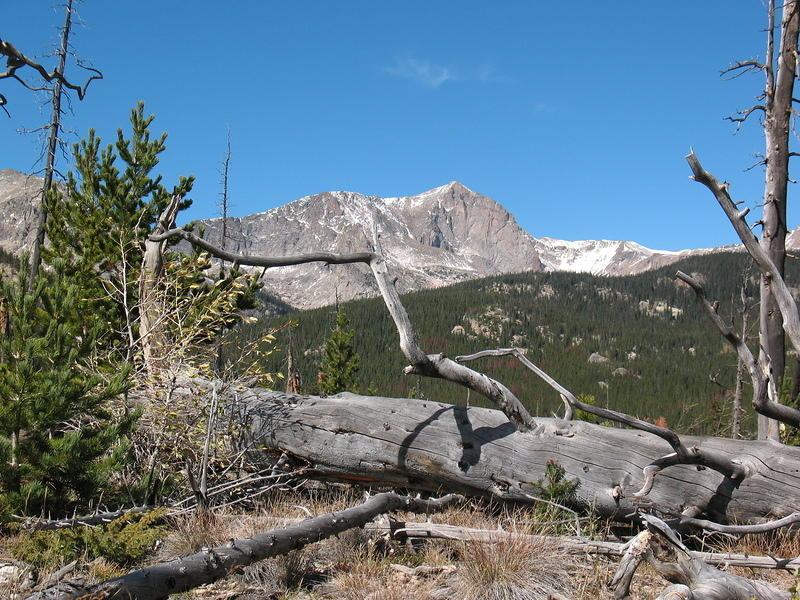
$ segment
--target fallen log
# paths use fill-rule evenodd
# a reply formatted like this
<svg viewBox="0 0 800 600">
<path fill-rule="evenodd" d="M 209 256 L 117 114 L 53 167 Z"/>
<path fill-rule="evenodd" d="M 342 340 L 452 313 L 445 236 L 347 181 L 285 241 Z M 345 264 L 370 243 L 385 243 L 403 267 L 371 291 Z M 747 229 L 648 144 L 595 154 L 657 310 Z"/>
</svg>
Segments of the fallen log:
<svg viewBox="0 0 800 600">
<path fill-rule="evenodd" d="M 238 394 L 241 422 L 248 424 L 244 440 L 250 447 L 285 452 L 305 466 L 304 477 L 435 491 L 447 491 L 530 503 L 540 488 L 549 460 L 564 467 L 567 478 L 580 481 L 574 501 L 605 516 L 630 520 L 641 508 L 668 517 L 678 517 L 687 510 L 719 522 L 756 523 L 792 514 L 800 505 L 800 449 L 770 442 L 684 436 L 686 446 L 730 455 L 746 474 L 736 479 L 696 465 L 675 465 L 659 474 L 647 496 L 635 496 L 644 483 L 644 468 L 671 449 L 666 440 L 639 430 L 605 427 L 581 421 L 537 418 L 534 430 L 519 432 L 502 412 L 483 408 L 468 408 L 424 400 L 371 397 L 346 393 L 326 398 L 288 394 L 255 388 Z M 267 453 L 260 450 L 251 458 L 266 457 Z"/>
<path fill-rule="evenodd" d="M 452 359 L 441 353 L 425 353 L 380 251 L 380 233 L 373 228 L 372 251 L 339 255 L 323 252 L 281 257 L 249 256 L 227 252 L 180 228 L 149 238 L 152 243 L 178 236 L 222 259 L 267 268 L 318 262 L 330 264 L 363 263 L 369 266 L 398 332 L 401 350 L 409 362 L 402 372 L 447 380 L 481 394 L 503 411 L 506 421 L 487 411 L 484 425 L 480 413 L 436 403 L 346 396 L 344 401 L 358 406 L 348 414 L 343 404 L 314 406 L 320 399 L 273 395 L 283 409 L 260 400 L 258 391 L 253 393 L 252 447 L 281 448 L 311 464 L 308 474 L 357 481 L 406 485 L 426 489 L 453 489 L 508 499 L 534 501 L 549 462 L 557 462 L 582 485 L 577 500 L 605 515 L 631 519 L 640 507 L 673 517 L 685 514 L 719 521 L 758 522 L 791 514 L 799 505 L 797 450 L 730 440 L 693 438 L 627 414 L 584 403 L 525 356 L 525 351 L 516 347 L 486 350 Z M 535 419 L 510 389 L 483 373 L 467 368 L 461 362 L 511 354 L 558 392 L 565 406 L 564 420 Z M 750 368 L 756 410 L 766 415 L 771 404 L 764 402 L 764 390 L 772 394 L 776 386 L 756 368 Z M 631 429 L 595 428 L 573 421 L 577 408 Z M 714 320 L 721 332 L 744 355 L 736 337 L 722 322 Z M 794 410 L 784 417 L 769 413 L 789 424 L 796 423 L 800 412 Z M 695 281 L 695 291 L 705 307 L 714 310 Z"/>
<path fill-rule="evenodd" d="M 223 578 L 236 569 L 273 556 L 278 556 L 353 528 L 362 526 L 379 515 L 390 511 L 429 512 L 439 510 L 458 500 L 458 496 L 448 496 L 438 499 L 427 500 L 403 496 L 393 493 L 382 493 L 371 497 L 361 505 L 309 519 L 300 523 L 239 540 L 233 540 L 225 545 L 206 549 L 180 559 L 160 563 L 96 585 L 89 586 L 77 585 L 73 582 L 30 595 L 26 600 L 151 600 L 162 600 L 168 597 Z"/>
<path fill-rule="evenodd" d="M 91 527 L 107 524 L 123 516 L 149 512 L 154 510 L 158 507 L 150 506 L 144 506 L 122 509 L 115 511 L 99 513 L 77 517 L 52 520 L 33 517 L 24 519 L 20 523 L 20 530 L 30 532 L 46 530 L 55 530 L 82 526 Z"/>
<path fill-rule="evenodd" d="M 463 527 L 440 523 L 391 521 L 368 523 L 364 528 L 367 533 L 378 535 L 384 535 L 399 539 L 416 540 L 429 540 L 436 539 L 488 543 L 519 538 L 527 539 L 534 543 L 545 542 L 558 545 L 571 553 L 619 557 L 624 555 L 628 543 L 598 540 L 575 536 L 559 536 L 524 534 L 499 530 L 489 530 Z M 778 558 L 770 556 L 761 556 L 737 553 L 696 551 L 689 550 L 689 555 L 717 567 L 738 567 L 794 571 L 800 568 L 800 557 L 790 558 Z"/>
</svg>

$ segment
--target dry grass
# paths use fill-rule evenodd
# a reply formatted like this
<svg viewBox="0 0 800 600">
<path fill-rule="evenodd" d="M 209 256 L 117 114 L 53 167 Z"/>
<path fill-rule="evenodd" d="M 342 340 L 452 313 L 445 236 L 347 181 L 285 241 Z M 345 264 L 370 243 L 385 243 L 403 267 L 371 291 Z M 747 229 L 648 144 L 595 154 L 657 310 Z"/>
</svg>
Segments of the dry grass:
<svg viewBox="0 0 800 600">
<path fill-rule="evenodd" d="M 444 597 L 437 593 L 441 577 L 411 577 L 393 569 L 389 561 L 378 558 L 363 549 L 362 551 L 351 557 L 352 561 L 349 565 L 341 565 L 330 581 L 320 588 L 324 598 L 341 598 L 345 600 L 403 600 L 407 599 L 424 600 L 440 599 Z"/>
<path fill-rule="evenodd" d="M 469 542 L 464 544 L 457 566 L 457 575 L 452 585 L 453 597 L 469 600 L 545 600 L 554 595 L 573 597 L 572 574 L 576 566 L 575 560 L 555 544 L 541 541 L 531 542 L 529 538 L 519 536 L 488 543 Z"/>
<path fill-rule="evenodd" d="M 181 600 L 251 600 L 271 598 L 282 600 L 317 600 L 321 598 L 341 598 L 345 600 L 522 600 L 564 597 L 576 600 L 612 599 L 606 584 L 617 568 L 617 560 L 591 555 L 571 556 L 554 543 L 532 543 L 526 538 L 499 539 L 492 543 L 467 543 L 439 540 L 408 544 L 386 539 L 374 539 L 358 528 L 280 558 L 253 564 L 227 579 L 182 595 Z M 147 562 L 165 560 L 272 529 L 307 517 L 349 507 L 364 501 L 361 490 L 316 491 L 276 495 L 264 502 L 259 511 L 244 515 L 222 512 L 174 519 L 172 532 Z M 467 527 L 516 533 L 569 534 L 572 524 L 542 524 L 542 520 L 557 521 L 563 514 L 550 515 L 540 509 L 468 501 L 430 517 L 431 521 Z M 771 536 L 748 536 L 736 543 L 726 538 L 724 548 L 717 542 L 714 550 L 789 557 L 800 555 L 800 537 L 784 530 Z M 643 565 L 634 577 L 632 600 L 655 597 L 667 583 L 647 565 Z M 122 574 L 117 564 L 101 559 L 80 566 L 74 574 L 97 582 Z M 768 579 L 777 587 L 787 589 L 793 580 L 788 573 L 769 571 L 733 570 L 746 577 Z M 584 533 L 602 535 L 605 525 L 601 521 L 580 524 Z M 20 583 L 0 584 L 0 598 L 14 598 Z M 397 520 L 421 520 L 419 515 L 397 514 Z"/>
</svg>

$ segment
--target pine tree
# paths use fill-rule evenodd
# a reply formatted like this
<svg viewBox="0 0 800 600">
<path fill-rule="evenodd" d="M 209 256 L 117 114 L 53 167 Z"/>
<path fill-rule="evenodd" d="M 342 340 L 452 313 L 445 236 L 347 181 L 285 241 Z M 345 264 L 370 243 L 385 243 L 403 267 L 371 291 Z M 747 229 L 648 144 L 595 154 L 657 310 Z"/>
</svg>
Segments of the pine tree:
<svg viewBox="0 0 800 600">
<path fill-rule="evenodd" d="M 332 395 L 344 391 L 357 391 L 357 381 L 356 377 L 359 370 L 360 356 L 355 352 L 353 343 L 354 333 L 349 327 L 349 322 L 344 310 L 338 309 L 335 326 L 325 344 L 325 357 L 320 366 L 318 377 L 319 392 L 324 395 Z"/>
<path fill-rule="evenodd" d="M 106 482 L 109 475 L 121 465 L 126 448 L 123 438 L 131 429 L 138 415 L 132 411 L 114 415 L 111 401 L 125 391 L 129 369 L 123 368 L 101 377 L 92 364 L 99 333 L 98 326 L 81 317 L 85 310 L 79 289 L 64 276 L 62 260 L 47 272 L 40 271 L 35 284 L 28 289 L 28 275 L 23 268 L 14 282 L 0 282 L 0 296 L 4 299 L 10 322 L 9 330 L 0 337 L 0 515 L 11 512 L 31 514 L 44 513 L 66 514 L 72 507 L 87 503 Z"/>
<path fill-rule="evenodd" d="M 145 240 L 152 230 L 160 214 L 175 195 L 184 198 L 192 188 L 193 177 L 182 177 L 170 192 L 161 182 L 161 176 L 153 174 L 161 152 L 165 151 L 166 133 L 151 139 L 150 125 L 155 117 L 145 116 L 143 102 L 131 111 L 131 134 L 128 138 L 120 128 L 115 146 L 109 145 L 101 151 L 101 141 L 91 129 L 87 138 L 74 146 L 76 172 L 68 174 L 65 195 L 56 187 L 47 194 L 46 203 L 50 215 L 47 222 L 48 247 L 43 250 L 44 261 L 67 260 L 66 274 L 80 287 L 89 313 L 95 315 L 108 331 L 104 342 L 117 344 L 122 350 L 123 359 L 129 360 L 137 337 L 138 283 Z M 181 209 L 188 207 L 192 201 L 186 200 L 180 205 Z M 121 171 L 117 166 L 118 160 L 125 166 Z"/>
</svg>

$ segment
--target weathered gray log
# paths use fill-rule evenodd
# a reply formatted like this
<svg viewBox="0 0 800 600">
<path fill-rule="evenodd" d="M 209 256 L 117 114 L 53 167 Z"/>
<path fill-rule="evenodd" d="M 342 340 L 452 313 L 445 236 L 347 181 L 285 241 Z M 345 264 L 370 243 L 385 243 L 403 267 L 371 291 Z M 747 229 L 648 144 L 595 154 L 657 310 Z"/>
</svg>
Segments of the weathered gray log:
<svg viewBox="0 0 800 600">
<path fill-rule="evenodd" d="M 462 407 L 424 400 L 371 397 L 344 393 L 327 399 L 254 389 L 240 395 L 242 415 L 249 427 L 246 442 L 254 448 L 273 448 L 300 459 L 308 465 L 305 475 L 319 478 L 454 492 L 526 501 L 526 494 L 536 494 L 535 483 L 544 479 L 548 460 L 564 466 L 567 478 L 580 480 L 577 501 L 604 515 L 627 519 L 642 507 L 668 517 L 679 517 L 687 507 L 697 507 L 699 515 L 723 522 L 756 523 L 789 515 L 800 507 L 800 448 L 788 447 L 771 442 L 685 436 L 686 445 L 728 454 L 745 468 L 745 477 L 734 481 L 713 470 L 683 464 L 672 467 L 657 477 L 650 493 L 644 498 L 632 497 L 643 483 L 643 467 L 670 450 L 668 442 L 642 431 L 604 427 L 584 422 L 537 418 L 537 429 L 520 433 L 499 410 Z"/>
<path fill-rule="evenodd" d="M 29 596 L 26 600 L 74 600 L 80 598 L 110 600 L 162 600 L 168 597 L 223 578 L 236 569 L 273 556 L 278 556 L 353 528 L 362 526 L 379 515 L 390 511 L 429 512 L 441 509 L 459 499 L 456 495 L 433 500 L 426 500 L 401 496 L 394 493 L 383 493 L 375 495 L 359 506 L 309 519 L 297 524 L 238 540 L 179 559 L 160 563 L 93 586 L 82 586 L 71 583 L 64 587 L 52 588 Z"/>
<path fill-rule="evenodd" d="M 625 553 L 628 543 L 597 540 L 576 536 L 556 536 L 524 534 L 495 530 L 478 529 L 431 522 L 375 522 L 367 524 L 364 529 L 368 534 L 386 535 L 400 539 L 423 540 L 437 539 L 489 543 L 510 539 L 528 539 L 534 542 L 545 542 L 559 545 L 570 553 L 599 555 L 619 557 Z M 800 568 L 800 558 L 781 558 L 734 553 L 690 551 L 691 556 L 700 559 L 713 566 L 724 567 L 738 567 L 794 571 Z"/>
</svg>

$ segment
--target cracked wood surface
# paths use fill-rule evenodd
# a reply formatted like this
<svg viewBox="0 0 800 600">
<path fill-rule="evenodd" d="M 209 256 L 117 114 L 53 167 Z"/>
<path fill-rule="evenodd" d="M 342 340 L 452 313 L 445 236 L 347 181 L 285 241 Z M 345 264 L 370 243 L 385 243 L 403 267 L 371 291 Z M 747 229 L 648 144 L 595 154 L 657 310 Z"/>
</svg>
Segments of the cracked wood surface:
<svg viewBox="0 0 800 600">
<path fill-rule="evenodd" d="M 759 522 L 790 514 L 800 507 L 800 448 L 784 447 L 774 443 L 685 436 L 685 444 L 732 455 L 747 474 L 736 482 L 716 472 L 689 465 L 673 466 L 658 477 L 648 497 L 632 497 L 642 484 L 642 469 L 671 448 L 665 441 L 642 431 L 604 427 L 584 422 L 537 418 L 537 430 L 519 433 L 502 412 L 481 408 L 468 408 L 424 400 L 384 398 L 345 394 L 327 398 L 309 397 L 255 389 L 240 395 L 254 448 L 276 448 L 309 462 L 308 475 L 324 479 L 343 479 L 431 490 L 445 490 L 524 501 L 524 495 L 537 493 L 533 484 L 543 478 L 548 460 L 564 466 L 568 478 L 581 480 L 577 500 L 605 515 L 627 518 L 639 508 L 677 517 L 688 507 L 697 507 L 702 515 L 721 522 Z"/>
</svg>

